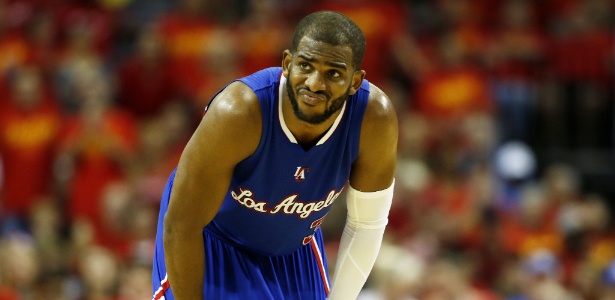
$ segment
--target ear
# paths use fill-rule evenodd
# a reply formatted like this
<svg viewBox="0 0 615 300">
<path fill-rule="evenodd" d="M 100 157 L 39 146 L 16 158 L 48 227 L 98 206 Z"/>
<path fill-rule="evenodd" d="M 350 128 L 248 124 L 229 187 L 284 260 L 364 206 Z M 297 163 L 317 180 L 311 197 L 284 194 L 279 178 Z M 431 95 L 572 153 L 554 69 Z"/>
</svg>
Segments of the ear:
<svg viewBox="0 0 615 300">
<path fill-rule="evenodd" d="M 282 73 L 284 77 L 288 78 L 289 77 L 290 69 L 290 65 L 292 62 L 292 55 L 291 51 L 287 49 L 283 53 L 282 65 L 283 73 Z"/>
<path fill-rule="evenodd" d="M 364 78 L 365 78 L 366 72 L 363 70 L 359 70 L 354 72 L 352 79 L 351 85 L 349 89 L 349 95 L 354 95 L 357 91 L 361 86 Z"/>
</svg>

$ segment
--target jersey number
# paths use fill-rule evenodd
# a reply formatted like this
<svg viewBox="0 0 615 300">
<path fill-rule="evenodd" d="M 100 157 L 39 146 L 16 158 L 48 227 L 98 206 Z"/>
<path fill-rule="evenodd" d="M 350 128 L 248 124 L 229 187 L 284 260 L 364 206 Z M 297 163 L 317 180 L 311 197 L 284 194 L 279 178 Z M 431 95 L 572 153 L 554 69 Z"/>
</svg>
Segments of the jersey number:
<svg viewBox="0 0 615 300">
<path fill-rule="evenodd" d="M 313 228 L 314 232 L 320 227 L 326 215 L 322 217 L 318 219 L 317 219 L 311 224 L 310 228 Z M 312 235 L 306 236 L 303 240 L 303 245 L 307 245 L 313 238 L 314 234 L 310 234 Z"/>
</svg>

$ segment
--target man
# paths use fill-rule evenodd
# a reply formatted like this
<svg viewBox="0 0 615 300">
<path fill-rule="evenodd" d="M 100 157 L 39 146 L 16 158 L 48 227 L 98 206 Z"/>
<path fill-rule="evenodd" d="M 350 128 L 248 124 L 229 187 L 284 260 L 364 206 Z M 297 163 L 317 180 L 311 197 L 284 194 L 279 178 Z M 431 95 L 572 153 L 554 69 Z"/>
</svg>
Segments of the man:
<svg viewBox="0 0 615 300">
<path fill-rule="evenodd" d="M 361 31 L 349 18 L 336 12 L 324 11 L 307 15 L 297 26 L 290 50 L 284 50 L 282 68 L 269 68 L 231 83 L 213 98 L 199 126 L 185 148 L 176 171 L 170 177 L 161 204 L 153 272 L 153 299 L 353 299 L 357 297 L 371 270 L 380 247 L 392 199 L 397 143 L 397 120 L 392 104 L 384 93 L 365 79 L 365 72 L 360 67 L 365 48 L 365 40 Z M 348 215 L 330 288 L 320 225 L 330 207 L 348 182 Z"/>
</svg>

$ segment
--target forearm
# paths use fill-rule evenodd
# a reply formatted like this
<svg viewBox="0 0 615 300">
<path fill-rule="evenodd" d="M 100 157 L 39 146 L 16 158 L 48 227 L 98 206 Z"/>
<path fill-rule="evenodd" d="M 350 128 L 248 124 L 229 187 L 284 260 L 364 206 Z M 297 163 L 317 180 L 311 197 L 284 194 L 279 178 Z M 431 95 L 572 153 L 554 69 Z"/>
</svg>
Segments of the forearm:
<svg viewBox="0 0 615 300">
<path fill-rule="evenodd" d="M 380 247 L 385 228 L 373 229 L 362 229 L 358 230 L 354 226 L 347 223 L 340 243 L 340 249 L 333 279 L 332 289 L 328 299 L 332 300 L 345 299 L 356 299 L 367 279 L 376 260 Z"/>
<path fill-rule="evenodd" d="M 348 216 L 340 244 L 333 280 L 331 292 L 329 296 L 329 300 L 346 299 L 356 299 L 367 279 L 376 260 L 388 220 L 388 213 L 391 205 L 394 183 L 389 188 L 377 192 L 365 193 L 349 188 L 347 201 L 348 205 Z"/>
<path fill-rule="evenodd" d="M 169 282 L 176 300 L 193 300 L 203 299 L 204 265 L 204 250 L 202 232 L 201 230 L 182 230 L 169 226 L 165 223 L 165 229 L 163 239 L 164 243 L 165 259 L 167 267 L 167 273 Z"/>
</svg>

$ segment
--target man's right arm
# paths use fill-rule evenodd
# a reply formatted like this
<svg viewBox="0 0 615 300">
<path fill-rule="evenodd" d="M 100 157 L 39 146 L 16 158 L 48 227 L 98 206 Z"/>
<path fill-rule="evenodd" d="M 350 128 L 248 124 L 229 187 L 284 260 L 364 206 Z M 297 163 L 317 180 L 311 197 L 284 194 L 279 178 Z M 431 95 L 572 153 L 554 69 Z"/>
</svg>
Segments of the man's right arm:
<svg viewBox="0 0 615 300">
<path fill-rule="evenodd" d="M 238 163 L 253 153 L 259 144 L 262 127 L 261 113 L 257 97 L 251 89 L 241 82 L 234 82 L 215 98 L 183 152 L 178 165 L 168 209 L 164 219 L 164 228 L 163 239 L 168 279 L 176 299 L 203 299 L 204 263 L 204 253 L 202 230 L 214 217 L 218 211 L 228 190 L 234 168 Z"/>
</svg>

